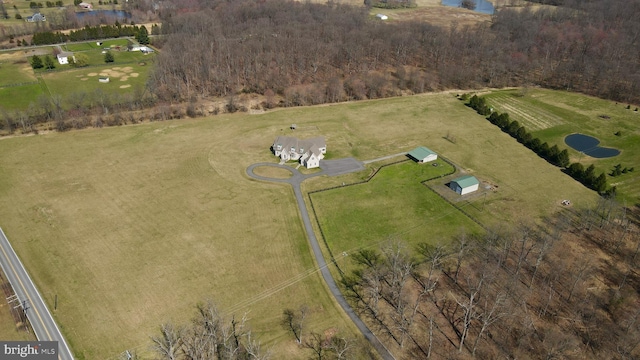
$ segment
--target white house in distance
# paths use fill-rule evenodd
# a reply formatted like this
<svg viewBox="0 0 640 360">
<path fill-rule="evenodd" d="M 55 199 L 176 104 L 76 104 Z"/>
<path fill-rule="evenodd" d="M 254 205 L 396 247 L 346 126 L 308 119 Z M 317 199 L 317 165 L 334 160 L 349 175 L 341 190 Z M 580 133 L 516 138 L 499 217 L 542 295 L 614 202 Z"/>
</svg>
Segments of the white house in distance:
<svg viewBox="0 0 640 360">
<path fill-rule="evenodd" d="M 56 55 L 57 59 L 59 63 L 59 64 L 63 65 L 65 64 L 69 64 L 69 58 L 73 58 L 73 53 L 69 52 L 65 52 L 63 51 L 57 54 Z"/>
<path fill-rule="evenodd" d="M 473 176 L 469 175 L 465 175 L 467 176 L 462 176 L 455 179 L 450 182 L 449 187 L 460 195 L 464 195 L 478 190 L 479 186 L 479 180 Z"/>
<path fill-rule="evenodd" d="M 272 146 L 272 152 L 284 162 L 292 160 L 297 161 L 308 169 L 319 167 L 319 161 L 324 158 L 324 154 L 326 154 L 326 143 L 324 137 L 318 137 L 304 140 L 300 140 L 294 137 L 282 136 L 278 136 L 275 140 Z"/>
<path fill-rule="evenodd" d="M 40 13 L 34 13 L 34 14 L 25 18 L 25 21 L 30 22 L 37 22 L 46 21 L 46 16 Z"/>
<path fill-rule="evenodd" d="M 422 147 L 417 147 L 417 148 L 408 153 L 408 156 L 413 159 L 419 163 L 425 163 L 433 161 L 437 159 L 437 154 L 431 150 L 425 147 L 421 146 Z"/>
<path fill-rule="evenodd" d="M 83 9 L 92 10 L 92 4 L 86 2 L 82 2 L 78 4 L 79 7 Z"/>
</svg>

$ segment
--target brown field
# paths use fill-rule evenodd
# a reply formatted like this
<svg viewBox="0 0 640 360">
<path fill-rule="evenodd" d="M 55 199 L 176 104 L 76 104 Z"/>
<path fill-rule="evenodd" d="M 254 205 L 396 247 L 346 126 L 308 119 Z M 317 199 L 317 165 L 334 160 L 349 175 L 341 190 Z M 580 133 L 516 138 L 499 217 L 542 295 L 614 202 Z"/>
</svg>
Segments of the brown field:
<svg viewBox="0 0 640 360">
<path fill-rule="evenodd" d="M 237 114 L 100 129 L 0 139 L 0 216 L 3 228 L 50 307 L 57 293 L 59 301 L 55 316 L 78 358 L 114 359 L 127 348 L 148 355 L 149 338 L 163 321 L 185 322 L 193 316 L 194 303 L 212 297 L 229 315 L 247 312 L 254 332 L 267 348 L 272 348 L 275 358 L 305 359 L 310 353 L 296 347 L 291 336 L 278 324 L 283 309 L 307 304 L 313 310 L 308 322 L 310 332 L 336 328 L 352 334 L 351 326 L 326 291 L 313 263 L 290 186 L 250 181 L 244 171 L 252 162 L 278 162 L 268 149 L 275 136 L 290 133 L 291 118 L 305 131 L 304 136 L 326 136 L 330 159 L 351 156 L 364 160 L 410 150 L 419 145 L 426 145 L 477 176 L 500 186 L 500 191 L 488 196 L 483 211 L 474 214 L 484 221 L 498 223 L 522 218 L 537 219 L 562 208 L 558 201 L 569 197 L 577 208 L 591 204 L 597 196 L 528 150 L 449 94 L 445 93 L 303 108 L 280 109 L 259 115 Z M 316 177 L 302 184 L 307 190 L 365 178 L 366 172 L 332 178 Z M 449 132 L 457 138 L 455 145 L 443 138 Z"/>
</svg>

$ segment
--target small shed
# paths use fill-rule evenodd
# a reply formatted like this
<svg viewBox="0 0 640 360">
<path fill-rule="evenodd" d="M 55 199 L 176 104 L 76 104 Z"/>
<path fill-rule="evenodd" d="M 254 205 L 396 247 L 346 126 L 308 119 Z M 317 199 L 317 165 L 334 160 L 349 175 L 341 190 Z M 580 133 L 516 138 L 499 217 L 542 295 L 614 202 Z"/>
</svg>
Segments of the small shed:
<svg viewBox="0 0 640 360">
<path fill-rule="evenodd" d="M 433 151 L 423 146 L 419 147 L 417 147 L 417 148 L 408 153 L 408 156 L 414 160 L 419 163 L 424 163 L 433 161 L 437 159 L 437 154 Z"/>
<path fill-rule="evenodd" d="M 479 180 L 473 176 L 467 175 L 455 179 L 450 182 L 449 187 L 460 195 L 464 195 L 478 190 L 479 186 Z"/>
<path fill-rule="evenodd" d="M 377 18 L 381 20 L 388 20 L 388 16 L 383 14 L 377 14 L 376 17 Z"/>
<path fill-rule="evenodd" d="M 99 80 L 100 83 L 109 83 L 110 81 L 109 77 L 100 77 Z"/>
</svg>

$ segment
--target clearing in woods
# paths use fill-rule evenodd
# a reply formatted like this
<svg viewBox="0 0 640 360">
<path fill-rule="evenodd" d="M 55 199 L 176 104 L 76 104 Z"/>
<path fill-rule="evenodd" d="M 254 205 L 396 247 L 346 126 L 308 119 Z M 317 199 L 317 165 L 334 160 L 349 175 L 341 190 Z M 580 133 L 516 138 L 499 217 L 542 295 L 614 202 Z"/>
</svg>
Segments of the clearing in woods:
<svg viewBox="0 0 640 360">
<path fill-rule="evenodd" d="M 258 115 L 235 114 L 99 129 L 0 139 L 0 218 L 5 231 L 50 308 L 57 294 L 59 301 L 55 317 L 78 358 L 116 359 L 127 348 L 149 357 L 149 338 L 163 322 L 184 323 L 192 317 L 194 303 L 212 297 L 227 314 L 248 314 L 253 331 L 276 358 L 297 359 L 309 356 L 308 350 L 298 348 L 293 337 L 279 325 L 283 309 L 307 305 L 312 309 L 307 332 L 334 328 L 352 335 L 353 327 L 330 298 L 315 268 L 290 186 L 249 180 L 244 169 L 256 162 L 279 162 L 268 150 L 275 136 L 288 134 L 301 137 L 326 136 L 330 159 L 353 156 L 364 161 L 426 145 L 497 189 L 486 195 L 486 206 L 479 206 L 479 198 L 468 197 L 457 201 L 483 222 L 537 219 L 562 208 L 559 201 L 570 198 L 576 208 L 592 204 L 598 197 L 502 132 L 450 94 L 428 94 L 416 96 L 303 108 L 278 109 Z M 375 163 L 367 171 L 335 177 L 317 177 L 303 182 L 303 192 L 365 179 Z M 431 196 L 426 188 L 411 187 L 423 198 L 416 208 Z M 363 197 L 345 192 L 339 202 L 359 201 Z M 429 212 L 415 214 L 415 224 L 423 223 Z M 302 130 L 289 130 L 293 118 Z M 442 236 L 459 231 L 451 225 Z M 458 139 L 454 143 L 443 138 L 448 134 Z M 378 202 L 379 190 L 370 195 Z"/>
</svg>

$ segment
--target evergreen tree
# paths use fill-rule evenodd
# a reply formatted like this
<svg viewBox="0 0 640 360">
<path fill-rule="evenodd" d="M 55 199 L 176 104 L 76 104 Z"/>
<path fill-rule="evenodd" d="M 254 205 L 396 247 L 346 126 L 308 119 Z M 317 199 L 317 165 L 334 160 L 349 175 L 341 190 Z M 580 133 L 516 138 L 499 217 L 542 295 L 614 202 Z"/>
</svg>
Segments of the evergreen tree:
<svg viewBox="0 0 640 360">
<path fill-rule="evenodd" d="M 606 191 L 607 185 L 607 181 L 605 173 L 601 173 L 595 180 L 592 185 L 594 190 L 595 190 L 600 193 L 604 193 Z"/>
<path fill-rule="evenodd" d="M 31 58 L 31 65 L 33 69 L 39 69 L 44 67 L 42 60 L 39 56 L 35 55 Z"/>
<path fill-rule="evenodd" d="M 47 69 L 53 69 L 55 68 L 55 64 L 51 57 L 48 54 L 44 59 L 44 67 Z"/>
<path fill-rule="evenodd" d="M 114 58 L 113 54 L 109 51 L 108 50 L 105 54 L 104 59 L 105 63 L 112 63 L 114 62 Z"/>
<path fill-rule="evenodd" d="M 562 167 L 566 167 L 569 165 L 570 161 L 570 159 L 568 151 L 565 149 L 559 153 L 557 158 L 558 162 L 558 166 Z"/>
<path fill-rule="evenodd" d="M 140 26 L 138 33 L 136 35 L 136 39 L 140 45 L 147 45 L 150 43 L 149 39 L 149 35 L 147 30 L 145 26 Z"/>
</svg>

